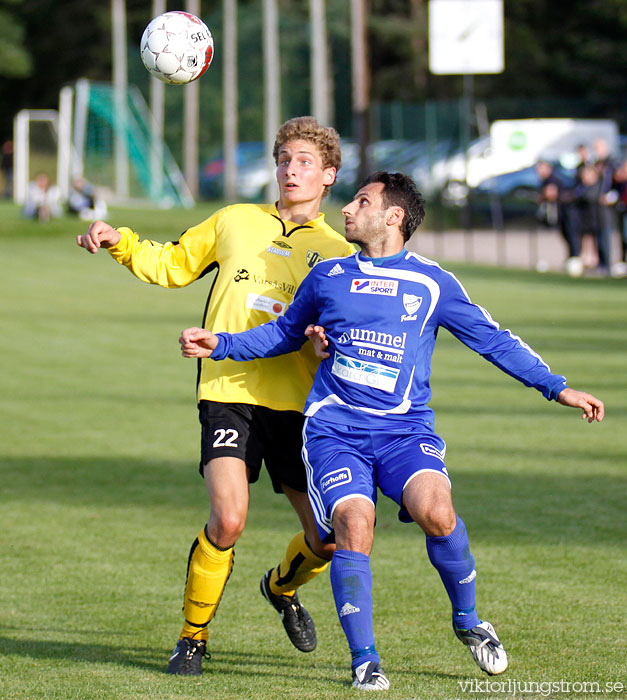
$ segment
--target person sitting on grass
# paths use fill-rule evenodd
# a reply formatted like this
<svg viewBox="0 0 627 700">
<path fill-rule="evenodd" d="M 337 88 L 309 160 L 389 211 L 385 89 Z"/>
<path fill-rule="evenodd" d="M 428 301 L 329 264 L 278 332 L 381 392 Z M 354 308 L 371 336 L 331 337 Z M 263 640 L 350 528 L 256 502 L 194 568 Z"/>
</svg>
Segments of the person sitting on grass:
<svg viewBox="0 0 627 700">
<path fill-rule="evenodd" d="M 43 223 L 47 222 L 51 219 L 60 217 L 62 214 L 61 197 L 59 187 L 51 183 L 50 178 L 46 172 L 41 172 L 36 175 L 34 180 L 29 184 L 24 205 L 23 213 L 26 218 L 33 219 Z"/>
</svg>

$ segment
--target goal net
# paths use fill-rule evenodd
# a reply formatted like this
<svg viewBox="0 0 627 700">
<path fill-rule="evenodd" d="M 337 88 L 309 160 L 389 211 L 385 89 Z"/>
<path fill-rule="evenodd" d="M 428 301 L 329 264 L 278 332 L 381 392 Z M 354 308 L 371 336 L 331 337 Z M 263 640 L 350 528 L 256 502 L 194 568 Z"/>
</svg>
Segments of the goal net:
<svg viewBox="0 0 627 700">
<path fill-rule="evenodd" d="M 162 138 L 155 135 L 150 111 L 138 88 L 131 84 L 122 94 L 110 84 L 79 80 L 75 85 L 61 90 L 58 110 L 23 110 L 16 115 L 14 125 L 15 159 L 15 202 L 23 204 L 27 186 L 37 170 L 45 169 L 58 184 L 63 195 L 67 195 L 72 177 L 82 176 L 98 189 L 107 202 L 117 204 L 154 204 L 163 208 L 179 206 L 192 207 L 194 201 L 177 164 Z M 48 138 L 42 154 L 42 129 Z"/>
</svg>

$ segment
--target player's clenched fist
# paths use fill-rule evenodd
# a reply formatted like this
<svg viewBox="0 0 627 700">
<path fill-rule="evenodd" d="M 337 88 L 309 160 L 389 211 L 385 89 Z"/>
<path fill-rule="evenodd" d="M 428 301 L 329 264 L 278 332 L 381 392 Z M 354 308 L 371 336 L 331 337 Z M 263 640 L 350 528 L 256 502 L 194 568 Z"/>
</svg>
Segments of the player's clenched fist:
<svg viewBox="0 0 627 700">
<path fill-rule="evenodd" d="M 184 329 L 179 339 L 182 355 L 188 358 L 205 358 L 209 357 L 217 346 L 219 338 L 208 330 L 195 327 Z"/>
<path fill-rule="evenodd" d="M 96 221 L 90 225 L 88 231 L 84 234 L 78 235 L 76 239 L 79 246 L 84 248 L 90 253 L 95 254 L 100 247 L 108 248 L 117 244 L 121 238 L 121 234 L 114 228 L 105 222 L 101 221 Z"/>
</svg>

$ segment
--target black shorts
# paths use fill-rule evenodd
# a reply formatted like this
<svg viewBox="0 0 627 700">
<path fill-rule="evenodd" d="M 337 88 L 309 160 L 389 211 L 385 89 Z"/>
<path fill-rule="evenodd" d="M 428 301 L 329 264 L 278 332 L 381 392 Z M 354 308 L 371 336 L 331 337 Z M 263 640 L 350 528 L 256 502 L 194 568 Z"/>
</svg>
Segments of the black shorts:
<svg viewBox="0 0 627 700">
<path fill-rule="evenodd" d="M 219 457 L 237 457 L 245 462 L 249 470 L 249 483 L 258 481 L 262 460 L 266 466 L 276 493 L 282 493 L 281 483 L 305 494 L 307 488 L 305 467 L 301 455 L 304 416 L 298 411 L 280 411 L 261 406 L 239 403 L 223 403 L 201 399 L 199 403 L 199 417 L 202 428 L 200 473 L 203 474 L 204 466 L 212 459 Z"/>
</svg>

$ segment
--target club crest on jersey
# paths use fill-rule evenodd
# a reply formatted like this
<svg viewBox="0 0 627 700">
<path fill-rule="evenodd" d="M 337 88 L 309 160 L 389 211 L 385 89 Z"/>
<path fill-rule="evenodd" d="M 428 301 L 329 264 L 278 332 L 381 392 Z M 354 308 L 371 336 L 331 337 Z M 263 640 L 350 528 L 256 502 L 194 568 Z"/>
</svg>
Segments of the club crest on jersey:
<svg viewBox="0 0 627 700">
<path fill-rule="evenodd" d="M 350 290 L 351 293 L 366 294 L 384 296 L 397 296 L 398 286 L 398 280 L 371 279 L 352 279 Z"/>
<path fill-rule="evenodd" d="M 352 482 L 352 474 L 350 468 L 342 468 L 326 474 L 321 480 L 320 485 L 323 494 L 331 489 L 344 484 Z"/>
<path fill-rule="evenodd" d="M 306 262 L 309 268 L 313 268 L 316 264 L 325 259 L 318 251 L 308 250 L 306 254 Z"/>
<path fill-rule="evenodd" d="M 416 314 L 422 303 L 422 297 L 411 294 L 403 293 L 403 304 L 407 313 L 402 315 L 401 316 L 401 322 L 406 321 L 412 321 L 418 319 Z"/>
</svg>

